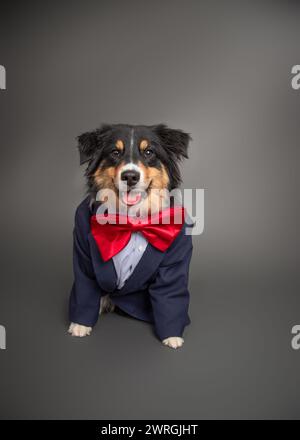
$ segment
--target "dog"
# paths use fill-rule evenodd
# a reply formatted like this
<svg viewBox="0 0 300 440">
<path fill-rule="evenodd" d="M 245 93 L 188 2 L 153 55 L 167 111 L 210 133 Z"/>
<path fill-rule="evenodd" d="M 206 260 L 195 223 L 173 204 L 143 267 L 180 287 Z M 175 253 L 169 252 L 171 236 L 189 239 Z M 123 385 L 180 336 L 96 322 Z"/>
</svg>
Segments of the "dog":
<svg viewBox="0 0 300 440">
<path fill-rule="evenodd" d="M 80 155 L 80 164 L 86 164 L 87 196 L 76 210 L 74 233 L 74 280 L 69 303 L 69 314 L 71 323 L 68 331 L 71 335 L 81 337 L 90 335 L 100 313 L 117 310 L 138 319 L 152 323 L 156 334 L 163 344 L 174 349 L 183 346 L 183 330 L 190 322 L 188 311 L 189 303 L 188 276 L 192 250 L 191 235 L 186 234 L 186 223 L 183 209 L 171 203 L 169 194 L 181 184 L 181 177 L 179 164 L 182 159 L 187 158 L 190 135 L 182 130 L 172 129 L 163 124 L 153 125 L 104 124 L 95 130 L 84 133 L 78 137 L 78 147 Z M 131 230 L 125 229 L 124 225 L 99 225 L 98 215 L 107 218 L 107 211 L 112 212 L 111 217 L 118 216 L 118 222 L 126 214 Z M 144 219 L 149 218 L 150 212 L 158 220 L 159 227 L 154 226 L 151 222 L 144 226 Z M 173 218 L 170 225 L 161 224 L 166 213 Z M 183 215 L 182 223 L 175 223 L 174 218 L 180 211 Z M 142 229 L 137 229 L 133 226 L 136 219 L 142 219 Z"/>
</svg>

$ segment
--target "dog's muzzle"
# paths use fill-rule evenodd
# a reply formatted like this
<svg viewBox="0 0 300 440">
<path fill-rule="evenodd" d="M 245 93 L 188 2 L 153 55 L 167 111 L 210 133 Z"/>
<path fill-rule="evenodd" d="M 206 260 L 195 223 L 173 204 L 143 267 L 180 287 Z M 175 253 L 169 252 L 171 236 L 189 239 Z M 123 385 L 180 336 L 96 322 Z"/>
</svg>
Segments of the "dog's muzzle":
<svg viewBox="0 0 300 440">
<path fill-rule="evenodd" d="M 121 200 L 124 204 L 129 206 L 138 204 L 142 200 L 145 195 L 145 192 L 147 188 L 144 179 L 143 171 L 134 163 L 127 164 L 121 169 L 116 182 L 116 185 L 119 191 Z"/>
</svg>

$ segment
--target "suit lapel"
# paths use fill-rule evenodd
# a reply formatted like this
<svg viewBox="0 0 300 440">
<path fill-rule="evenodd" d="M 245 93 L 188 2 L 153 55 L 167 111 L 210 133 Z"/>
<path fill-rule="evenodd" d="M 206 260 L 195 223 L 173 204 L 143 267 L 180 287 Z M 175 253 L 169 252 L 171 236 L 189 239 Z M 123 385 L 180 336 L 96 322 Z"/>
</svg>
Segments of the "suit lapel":
<svg viewBox="0 0 300 440">
<path fill-rule="evenodd" d="M 158 268 L 164 256 L 164 253 L 155 248 L 149 243 L 142 257 L 138 263 L 130 277 L 126 281 L 122 289 L 118 290 L 117 292 L 121 294 L 138 290 L 140 286 L 150 279 L 152 275 Z M 97 245 L 91 233 L 89 233 L 88 239 L 89 239 L 92 256 L 92 260 L 96 278 L 99 284 L 104 291 L 110 293 L 114 292 L 117 288 L 117 276 L 114 264 L 112 258 L 104 263 Z"/>
<path fill-rule="evenodd" d="M 94 270 L 96 277 L 99 284 L 104 291 L 109 293 L 115 291 L 117 282 L 117 277 L 114 265 L 112 259 L 108 260 L 109 261 L 104 262 L 101 256 L 100 252 L 94 239 L 91 232 L 88 237 L 92 254 L 92 259 Z"/>
<path fill-rule="evenodd" d="M 147 247 L 142 257 L 138 263 L 130 277 L 126 281 L 123 287 L 119 291 L 120 294 L 127 293 L 132 291 L 133 292 L 139 289 L 139 287 L 147 281 L 157 269 L 161 262 L 164 256 L 164 253 L 158 250 L 148 243 Z"/>
</svg>

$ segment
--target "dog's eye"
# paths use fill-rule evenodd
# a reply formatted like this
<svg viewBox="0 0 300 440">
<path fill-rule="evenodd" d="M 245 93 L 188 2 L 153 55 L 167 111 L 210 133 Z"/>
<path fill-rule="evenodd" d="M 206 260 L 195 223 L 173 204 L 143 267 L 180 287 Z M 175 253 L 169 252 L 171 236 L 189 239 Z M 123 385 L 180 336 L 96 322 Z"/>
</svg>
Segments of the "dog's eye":
<svg viewBox="0 0 300 440">
<path fill-rule="evenodd" d="M 111 156 L 115 158 L 119 157 L 120 155 L 120 151 L 118 149 L 114 149 L 111 153 Z"/>
<path fill-rule="evenodd" d="M 147 158 L 149 158 L 153 156 L 154 154 L 153 150 L 149 148 L 144 151 L 144 156 Z"/>
</svg>

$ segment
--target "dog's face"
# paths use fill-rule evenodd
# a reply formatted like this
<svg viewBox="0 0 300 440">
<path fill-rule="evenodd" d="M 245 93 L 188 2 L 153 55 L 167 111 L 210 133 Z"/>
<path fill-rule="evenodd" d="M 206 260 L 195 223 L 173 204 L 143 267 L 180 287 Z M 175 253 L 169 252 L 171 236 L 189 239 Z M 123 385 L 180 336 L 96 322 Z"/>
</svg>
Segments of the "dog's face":
<svg viewBox="0 0 300 440">
<path fill-rule="evenodd" d="M 100 190 L 105 194 L 105 190 L 113 190 L 120 203 L 128 207 L 135 205 L 141 206 L 147 204 L 155 190 L 173 189 L 179 186 L 181 179 L 178 164 L 181 158 L 187 157 L 187 150 L 190 136 L 182 131 L 170 129 L 164 125 L 146 126 L 134 126 L 122 124 L 104 125 L 94 131 L 83 134 L 78 138 L 81 164 L 88 162 L 86 173 L 90 191 L 94 196 Z M 157 199 L 156 206 L 160 209 L 159 201 Z"/>
</svg>

